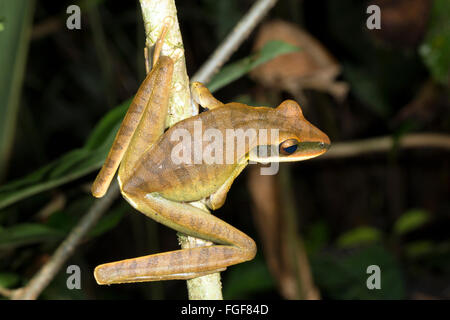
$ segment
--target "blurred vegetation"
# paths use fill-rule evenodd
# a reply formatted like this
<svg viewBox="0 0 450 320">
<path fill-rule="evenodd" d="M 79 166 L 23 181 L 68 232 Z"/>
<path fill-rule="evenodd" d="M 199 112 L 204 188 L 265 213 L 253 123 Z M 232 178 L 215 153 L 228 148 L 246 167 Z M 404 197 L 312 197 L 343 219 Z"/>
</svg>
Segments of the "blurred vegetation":
<svg viewBox="0 0 450 320">
<path fill-rule="evenodd" d="M 144 31 L 138 3 L 131 1 L 81 0 L 82 30 L 69 30 L 65 28 L 66 9 L 73 1 L 0 1 L 0 180 L 0 287 L 19 288 L 44 264 L 61 241 L 94 202 L 88 188 L 106 154 L 130 100 L 145 74 L 143 57 Z M 394 150 L 390 152 L 342 160 L 312 160 L 290 166 L 298 218 L 316 285 L 324 299 L 353 299 L 450 298 L 450 199 L 450 154 L 438 149 Z M 428 21 L 417 30 L 417 41 L 399 45 L 391 28 L 371 32 L 365 28 L 365 7 L 370 3 L 361 0 L 321 1 L 281 0 L 266 19 L 279 18 L 302 26 L 322 43 L 343 67 L 340 79 L 350 83 L 350 95 L 342 104 L 325 94 L 310 90 L 305 93 L 308 100 L 307 118 L 328 134 L 333 142 L 388 135 L 398 137 L 409 132 L 450 132 L 449 82 L 450 56 L 450 6 L 447 0 L 430 1 L 429 15 L 419 11 L 419 17 Z M 64 267 L 40 298 L 45 299 L 84 299 L 187 298 L 184 281 L 131 284 L 107 287 L 96 286 L 92 273 L 93 268 L 100 263 L 170 250 L 177 247 L 175 233 L 136 212 L 119 198 L 67 263 L 80 265 L 82 272 L 82 290 L 67 290 Z M 281 298 L 278 286 L 267 265 L 250 212 L 252 206 L 243 173 L 234 183 L 224 207 L 214 213 L 253 237 L 261 249 L 256 260 L 229 268 L 223 275 L 224 298 Z M 198 0 L 177 2 L 189 74 L 193 74 L 252 4 L 250 0 Z M 279 54 L 297 49 L 285 44 L 271 43 L 256 54 L 252 53 L 253 33 L 232 58 L 233 63 L 222 70 L 211 83 L 221 101 L 245 100 L 258 104 L 259 85 L 245 75 L 253 67 Z M 382 290 L 367 290 L 367 265 L 379 265 L 382 272 Z M 284 92 L 281 98 L 293 98 Z M 421 92 L 431 95 L 424 99 Z"/>
</svg>

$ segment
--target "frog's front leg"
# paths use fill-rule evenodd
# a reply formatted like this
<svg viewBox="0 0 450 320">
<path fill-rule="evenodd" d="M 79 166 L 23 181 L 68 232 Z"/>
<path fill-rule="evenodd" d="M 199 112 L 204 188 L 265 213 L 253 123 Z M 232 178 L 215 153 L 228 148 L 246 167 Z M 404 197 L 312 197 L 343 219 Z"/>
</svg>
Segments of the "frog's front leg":
<svg viewBox="0 0 450 320">
<path fill-rule="evenodd" d="M 123 195 L 140 211 L 155 220 L 182 233 L 199 238 L 212 241 L 216 245 L 188 249 L 184 249 L 114 262 L 101 265 L 96 268 L 94 274 L 98 284 L 107 284 L 131 282 L 184 279 L 189 279 L 223 270 L 228 266 L 253 259 L 256 253 L 256 246 L 253 240 L 242 232 L 218 218 L 206 212 L 187 203 L 182 203 L 166 199 L 157 193 L 148 194 L 135 187 L 129 182 L 124 182 L 123 189 Z"/>
<path fill-rule="evenodd" d="M 227 194 L 231 187 L 234 181 L 244 169 L 248 164 L 248 160 L 244 160 L 242 163 L 238 164 L 229 177 L 222 186 L 219 187 L 217 191 L 209 196 L 206 201 L 206 205 L 212 210 L 215 210 L 221 207 L 224 203 L 226 199 Z"/>
<path fill-rule="evenodd" d="M 191 90 L 192 98 L 194 102 L 200 105 L 204 108 L 211 110 L 224 105 L 221 101 L 217 100 L 211 93 L 206 86 L 199 82 L 193 82 L 191 85 Z"/>
</svg>

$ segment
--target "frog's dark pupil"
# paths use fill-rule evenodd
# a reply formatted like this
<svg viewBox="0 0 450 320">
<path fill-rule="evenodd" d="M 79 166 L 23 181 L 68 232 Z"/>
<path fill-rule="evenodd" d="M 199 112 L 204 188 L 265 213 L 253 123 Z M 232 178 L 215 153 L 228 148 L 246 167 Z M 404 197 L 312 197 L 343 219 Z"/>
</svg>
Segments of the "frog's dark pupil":
<svg viewBox="0 0 450 320">
<path fill-rule="evenodd" d="M 283 147 L 284 152 L 288 154 L 290 154 L 294 153 L 297 149 L 297 145 L 293 144 L 295 145 L 292 145 L 288 147 Z"/>
</svg>

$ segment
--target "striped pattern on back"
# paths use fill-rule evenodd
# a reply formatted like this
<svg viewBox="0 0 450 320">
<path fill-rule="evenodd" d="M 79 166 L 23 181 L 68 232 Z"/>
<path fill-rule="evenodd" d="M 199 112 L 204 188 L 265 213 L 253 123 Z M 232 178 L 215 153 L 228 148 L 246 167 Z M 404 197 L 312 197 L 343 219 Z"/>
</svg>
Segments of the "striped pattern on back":
<svg viewBox="0 0 450 320">
<path fill-rule="evenodd" d="M 130 106 L 119 129 L 105 162 L 94 182 L 91 189 L 93 196 L 98 197 L 104 196 L 112 180 L 136 130 L 141 120 L 143 114 L 152 96 L 152 91 L 161 79 L 167 78 L 163 73 L 168 72 L 166 67 L 168 62 L 172 71 L 173 69 L 173 63 L 170 58 L 161 56 L 156 65 L 144 80 L 132 101 Z"/>
</svg>

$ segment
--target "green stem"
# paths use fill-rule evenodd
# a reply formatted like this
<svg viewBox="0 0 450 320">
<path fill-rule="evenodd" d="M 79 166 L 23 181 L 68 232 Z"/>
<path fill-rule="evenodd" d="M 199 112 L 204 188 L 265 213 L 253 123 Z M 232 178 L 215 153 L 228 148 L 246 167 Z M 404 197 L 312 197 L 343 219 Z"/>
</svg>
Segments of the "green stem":
<svg viewBox="0 0 450 320">
<path fill-rule="evenodd" d="M 183 53 L 175 64 L 173 78 L 171 96 L 169 101 L 170 107 L 168 119 L 166 125 L 170 126 L 179 121 L 191 116 L 199 111 L 192 109 L 190 99 L 189 79 L 187 75 L 184 54 L 183 44 L 178 22 L 176 8 L 174 0 L 140 0 L 145 27 L 146 35 L 146 44 L 150 49 L 154 44 L 160 34 L 161 28 L 163 21 L 166 17 L 172 17 L 174 23 L 165 38 L 161 54 L 168 56 L 172 56 L 175 50 L 181 49 Z M 222 299 L 220 272 L 192 279 L 187 281 L 189 299 L 194 300 L 205 300 Z M 197 246 L 211 245 L 212 243 L 188 236 L 179 234 L 178 236 L 180 244 L 183 249 L 191 248 Z M 204 206 L 203 209 L 209 212 Z"/>
</svg>

